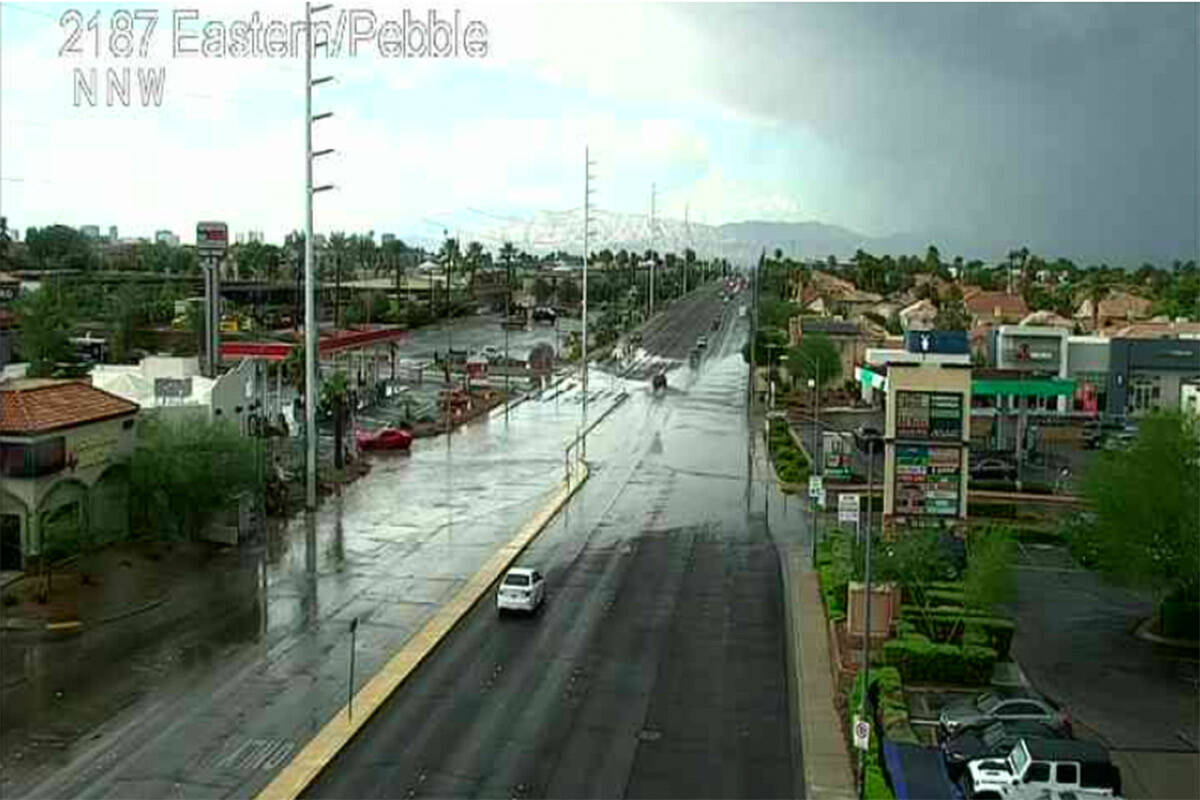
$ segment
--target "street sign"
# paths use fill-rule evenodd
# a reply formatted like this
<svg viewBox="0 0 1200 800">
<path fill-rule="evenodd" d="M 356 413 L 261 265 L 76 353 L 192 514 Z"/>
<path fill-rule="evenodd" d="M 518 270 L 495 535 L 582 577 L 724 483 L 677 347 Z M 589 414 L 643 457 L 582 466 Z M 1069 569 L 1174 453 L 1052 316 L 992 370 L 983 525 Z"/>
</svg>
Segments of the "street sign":
<svg viewBox="0 0 1200 800">
<path fill-rule="evenodd" d="M 809 481 L 809 489 L 808 494 L 811 499 L 817 499 L 823 489 L 822 478 L 818 475 L 811 475 Z"/>
<path fill-rule="evenodd" d="M 863 750 L 867 750 L 869 746 L 870 730 L 870 726 L 868 722 L 862 719 L 859 715 L 855 715 L 854 719 L 853 730 L 854 744 L 857 749 Z"/>
<path fill-rule="evenodd" d="M 838 523 L 857 523 L 859 519 L 860 495 L 856 493 L 844 493 L 839 495 L 838 502 Z"/>
<path fill-rule="evenodd" d="M 226 223 L 209 221 L 197 223 L 196 234 L 196 245 L 198 254 L 204 256 L 224 256 L 228 246 L 228 231 Z"/>
<path fill-rule="evenodd" d="M 826 508 L 827 502 L 827 490 L 822 486 L 816 499 L 819 506 L 823 511 Z"/>
</svg>

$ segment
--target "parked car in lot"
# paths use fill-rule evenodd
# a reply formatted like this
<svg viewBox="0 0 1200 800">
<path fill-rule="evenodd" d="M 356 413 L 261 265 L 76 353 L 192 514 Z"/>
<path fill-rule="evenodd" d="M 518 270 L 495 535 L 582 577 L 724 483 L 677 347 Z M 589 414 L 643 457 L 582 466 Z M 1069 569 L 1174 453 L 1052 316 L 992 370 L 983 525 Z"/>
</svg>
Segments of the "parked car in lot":
<svg viewBox="0 0 1200 800">
<path fill-rule="evenodd" d="M 501 616 L 507 611 L 519 611 L 531 614 L 537 611 L 545 600 L 545 582 L 543 576 L 537 570 L 529 568 L 513 568 L 508 570 L 500 584 L 497 594 L 497 611 Z"/>
<path fill-rule="evenodd" d="M 951 780 L 958 780 L 962 775 L 968 762 L 984 758 L 1004 758 L 1022 738 L 1058 739 L 1069 738 L 1064 730 L 1039 722 L 1020 720 L 994 721 L 962 728 L 942 740 L 939 746 L 942 751 Z"/>
<path fill-rule="evenodd" d="M 963 789 L 966 800 L 1038 800 L 1045 795 L 1052 796 L 1054 792 L 1073 793 L 1079 792 L 1089 796 L 1113 797 L 1120 794 L 1121 782 L 1119 769 L 1113 764 L 1106 748 L 1093 742 L 1028 738 L 1019 740 L 1006 757 L 980 759 L 969 762 L 963 780 Z"/>
<path fill-rule="evenodd" d="M 532 319 L 536 322 L 545 322 L 554 323 L 557 319 L 558 315 L 554 308 L 546 307 L 535 307 L 532 313 Z"/>
<path fill-rule="evenodd" d="M 1006 690 L 996 689 L 982 693 L 966 701 L 948 706 L 939 713 L 939 730 L 944 735 L 950 735 L 963 728 L 993 721 L 1029 721 L 1040 722 L 1070 734 L 1071 730 L 1071 721 L 1068 713 L 1050 700 L 1027 690 Z"/>
<path fill-rule="evenodd" d="M 411 431 L 398 428 L 387 427 L 371 431 L 355 431 L 355 438 L 359 449 L 366 451 L 372 451 L 395 450 L 406 451 L 410 449 L 414 437 Z"/>
<path fill-rule="evenodd" d="M 1088 422 L 1084 425 L 1082 437 L 1083 444 L 1086 449 L 1096 449 L 1102 447 L 1105 441 L 1114 434 L 1131 433 L 1136 434 L 1136 425 L 1129 423 L 1124 417 L 1115 417 L 1102 420 L 1095 420 Z"/>
<path fill-rule="evenodd" d="M 700 336 L 696 342 L 696 347 L 703 349 L 707 347 L 707 336 Z"/>
<path fill-rule="evenodd" d="M 660 372 L 655 374 L 652 380 L 652 387 L 654 391 L 665 390 L 667 387 L 667 380 L 665 372 Z"/>
<path fill-rule="evenodd" d="M 984 458 L 971 463 L 969 472 L 971 480 L 987 480 L 1010 481 L 1017 480 L 1017 466 L 1011 462 L 997 458 Z"/>
</svg>

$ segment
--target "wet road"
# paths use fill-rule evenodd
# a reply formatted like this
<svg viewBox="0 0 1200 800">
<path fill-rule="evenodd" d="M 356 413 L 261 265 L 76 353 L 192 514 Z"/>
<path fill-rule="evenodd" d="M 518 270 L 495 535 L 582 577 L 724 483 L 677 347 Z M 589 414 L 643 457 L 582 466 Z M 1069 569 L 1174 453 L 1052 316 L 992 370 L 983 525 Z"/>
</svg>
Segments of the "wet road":
<svg viewBox="0 0 1200 800">
<path fill-rule="evenodd" d="M 417 441 L 410 456 L 380 457 L 370 473 L 309 518 L 299 517 L 260 548 L 215 555 L 206 572 L 181 579 L 168 603 L 143 615 L 58 643 L 5 638 L 4 684 L 29 699 L 18 718 L 5 703 L 5 746 L 0 788 L 5 796 L 94 797 L 253 797 L 345 702 L 350 619 L 358 619 L 356 688 L 360 688 L 553 492 L 563 473 L 563 450 L 583 422 L 578 381 L 570 381 L 516 407 L 506 424 L 500 410 L 447 439 Z M 653 397 L 646 383 L 592 373 L 589 420 L 618 406 L 588 440 L 593 478 L 530 553 L 549 566 L 553 592 L 545 620 L 570 607 L 571 590 L 589 599 L 590 633 L 575 650 L 575 684 L 588 686 L 592 705 L 601 701 L 604 680 L 620 688 L 633 669 L 647 685 L 640 727 L 651 726 L 628 769 L 630 785 L 654 794 L 655 748 L 677 755 L 695 744 L 681 735 L 653 737 L 654 725 L 678 731 L 688 705 L 675 707 L 666 686 L 712 686 L 711 701 L 730 707 L 719 736 L 712 707 L 684 729 L 709 733 L 711 743 L 756 742 L 751 758 L 774 759 L 759 737 L 787 743 L 786 697 L 768 678 L 773 667 L 782 681 L 783 659 L 759 655 L 770 630 L 777 657 L 782 649 L 777 562 L 738 509 L 745 491 L 746 433 L 740 417 L 745 370 L 736 351 L 746 333 L 739 328 L 713 337 L 715 351 L 693 373 L 685 368 L 665 397 Z M 658 609 L 653 614 L 610 626 L 594 615 L 618 593 Z M 682 341 L 717 313 L 716 300 L 703 322 L 686 307 L 660 335 Z M 735 794 L 789 794 L 790 781 L 770 791 L 713 781 L 712 790 Z M 731 682 L 766 686 L 760 696 L 726 695 Z M 56 738 L 51 756 L 28 745 L 49 731 Z M 520 627 L 502 629 L 509 647 L 521 646 Z M 575 751 L 595 754 L 580 735 L 568 739 Z M 730 660 L 724 671 L 706 672 L 721 652 Z M 750 735 L 727 720 L 755 719 Z M 618 654 L 647 650 L 624 667 Z M 778 714 L 754 703 L 777 702 Z M 747 775 L 774 775 L 755 767 Z M 595 713 L 571 718 L 596 721 Z"/>
<path fill-rule="evenodd" d="M 593 476 L 559 518 L 533 544 L 519 563 L 538 567 L 547 577 L 548 601 L 539 616 L 498 620 L 491 594 L 472 611 L 314 784 L 307 797 L 777 797 L 795 796 L 788 711 L 780 564 L 747 480 L 746 367 L 738 353 L 745 331 L 715 337 L 710 354 L 697 370 L 675 369 L 671 389 L 658 399 L 639 391 L 620 413 L 619 436 L 599 436 L 588 454 Z M 663 336 L 682 342 L 712 319 L 681 308 L 690 323 Z"/>
</svg>

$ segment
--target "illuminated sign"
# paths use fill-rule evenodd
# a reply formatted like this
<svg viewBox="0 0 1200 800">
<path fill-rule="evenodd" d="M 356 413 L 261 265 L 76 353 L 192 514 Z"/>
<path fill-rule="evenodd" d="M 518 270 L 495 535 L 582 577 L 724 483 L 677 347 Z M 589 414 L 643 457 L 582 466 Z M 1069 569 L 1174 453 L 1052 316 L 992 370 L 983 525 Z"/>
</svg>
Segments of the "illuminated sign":
<svg viewBox="0 0 1200 800">
<path fill-rule="evenodd" d="M 923 445 L 897 445 L 895 452 L 895 513 L 900 515 L 925 516 L 958 516 L 962 476 L 962 457 L 960 448 Z"/>
<path fill-rule="evenodd" d="M 198 222 L 196 230 L 196 244 L 198 253 L 202 255 L 213 255 L 220 256 L 225 254 L 228 244 L 228 230 L 225 222 Z"/>
<path fill-rule="evenodd" d="M 896 437 L 902 439 L 961 440 L 963 429 L 963 395 L 956 393 L 898 391 L 896 395 Z"/>
</svg>

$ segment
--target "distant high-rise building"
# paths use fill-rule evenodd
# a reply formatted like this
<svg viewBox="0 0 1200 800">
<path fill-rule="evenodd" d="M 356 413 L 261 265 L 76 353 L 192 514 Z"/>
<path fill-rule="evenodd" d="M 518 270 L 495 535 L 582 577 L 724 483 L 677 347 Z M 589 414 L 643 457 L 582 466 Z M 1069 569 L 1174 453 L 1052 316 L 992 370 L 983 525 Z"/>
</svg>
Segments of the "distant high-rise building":
<svg viewBox="0 0 1200 800">
<path fill-rule="evenodd" d="M 110 242 L 115 243 L 118 241 L 118 227 L 114 225 L 109 225 L 108 238 Z"/>
<path fill-rule="evenodd" d="M 173 247 L 179 245 L 180 241 L 179 237 L 169 230 L 163 229 L 155 232 L 155 243 L 163 243 Z"/>
<path fill-rule="evenodd" d="M 264 235 L 262 231 L 250 230 L 236 234 L 236 243 L 240 244 L 257 243 L 264 243 L 265 239 Z"/>
<path fill-rule="evenodd" d="M 86 238 L 92 240 L 100 239 L 100 228 L 96 225 L 85 225 L 80 227 L 80 233 Z"/>
</svg>

